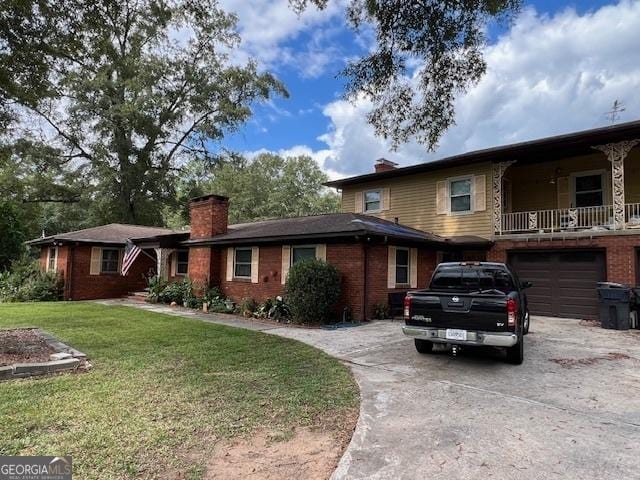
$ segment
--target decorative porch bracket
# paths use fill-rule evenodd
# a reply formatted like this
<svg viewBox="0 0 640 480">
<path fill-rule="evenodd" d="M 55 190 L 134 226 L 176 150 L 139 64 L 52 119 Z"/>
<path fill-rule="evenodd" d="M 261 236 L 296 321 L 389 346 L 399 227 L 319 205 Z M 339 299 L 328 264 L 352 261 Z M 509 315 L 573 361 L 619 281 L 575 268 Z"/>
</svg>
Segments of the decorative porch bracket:
<svg viewBox="0 0 640 480">
<path fill-rule="evenodd" d="M 168 280 L 168 259 L 171 254 L 175 251 L 175 249 L 161 248 L 155 248 L 156 258 L 157 263 L 156 267 L 157 271 L 157 276 L 159 279 Z"/>
<path fill-rule="evenodd" d="M 614 224 L 614 229 L 618 230 L 624 228 L 625 224 L 625 203 L 624 180 L 624 161 L 631 149 L 635 146 L 640 143 L 640 139 L 618 142 L 595 146 L 591 148 L 601 151 L 605 154 L 612 165 L 612 182 L 613 202 Z"/>
<path fill-rule="evenodd" d="M 507 161 L 493 164 L 493 221 L 494 233 L 502 234 L 502 180 L 505 172 L 508 167 L 515 163 L 515 159 L 514 161 Z"/>
</svg>

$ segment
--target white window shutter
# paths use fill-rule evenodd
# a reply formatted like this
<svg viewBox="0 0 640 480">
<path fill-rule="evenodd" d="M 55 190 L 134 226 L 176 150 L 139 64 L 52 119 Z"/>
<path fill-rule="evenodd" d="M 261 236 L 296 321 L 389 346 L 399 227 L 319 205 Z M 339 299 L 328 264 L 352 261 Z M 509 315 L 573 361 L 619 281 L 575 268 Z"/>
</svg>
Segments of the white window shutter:
<svg viewBox="0 0 640 480">
<path fill-rule="evenodd" d="M 390 188 L 384 188 L 381 190 L 382 198 L 382 206 L 381 210 L 386 211 L 390 209 Z"/>
<path fill-rule="evenodd" d="M 360 191 L 356 192 L 355 193 L 355 213 L 363 213 L 364 207 L 363 202 L 364 192 Z"/>
<path fill-rule="evenodd" d="M 316 245 L 316 259 L 321 260 L 326 262 L 326 244 L 320 244 Z"/>
<path fill-rule="evenodd" d="M 226 281 L 232 281 L 234 276 L 234 254 L 235 252 L 234 248 L 229 247 L 226 251 L 227 258 L 226 259 Z"/>
<path fill-rule="evenodd" d="M 557 178 L 557 194 L 558 208 L 571 208 L 571 197 L 569 177 L 567 176 Z"/>
<path fill-rule="evenodd" d="M 119 249 L 118 252 L 119 252 L 118 257 L 118 273 L 121 273 L 122 271 L 122 267 L 124 255 L 124 249 Z"/>
<path fill-rule="evenodd" d="M 475 175 L 473 178 L 474 209 L 474 211 L 486 211 L 486 175 Z"/>
<path fill-rule="evenodd" d="M 47 253 L 46 264 L 45 271 L 50 271 L 49 269 L 51 253 L 51 249 L 50 247 L 46 247 Z"/>
<path fill-rule="evenodd" d="M 176 277 L 177 269 L 177 261 L 178 255 L 177 251 L 171 254 L 172 260 L 171 258 L 170 276 L 174 277 L 175 275 Z"/>
<path fill-rule="evenodd" d="M 436 213 L 439 215 L 443 215 L 447 214 L 449 209 L 448 189 L 448 181 L 437 181 L 436 206 Z"/>
<path fill-rule="evenodd" d="M 98 275 L 101 273 L 102 253 L 102 249 L 99 247 L 91 247 L 90 273 L 90 275 Z"/>
<path fill-rule="evenodd" d="M 251 274 L 251 283 L 259 283 L 259 247 L 252 247 Z"/>
<path fill-rule="evenodd" d="M 418 268 L 418 248 L 410 248 L 410 288 L 418 288 L 418 278 L 417 274 Z"/>
<path fill-rule="evenodd" d="M 396 286 L 396 247 L 390 246 L 388 248 L 388 276 L 387 280 L 389 289 L 394 289 Z"/>
<path fill-rule="evenodd" d="M 291 255 L 291 247 L 288 245 L 282 245 L 282 256 L 281 279 L 281 284 L 285 284 L 289 269 L 290 269 Z"/>
</svg>

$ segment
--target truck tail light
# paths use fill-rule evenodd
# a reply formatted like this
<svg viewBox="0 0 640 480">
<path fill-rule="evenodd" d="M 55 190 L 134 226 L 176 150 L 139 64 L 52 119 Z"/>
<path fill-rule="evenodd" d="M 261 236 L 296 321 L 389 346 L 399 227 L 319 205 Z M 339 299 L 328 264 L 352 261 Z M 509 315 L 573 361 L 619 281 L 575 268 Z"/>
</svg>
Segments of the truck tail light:
<svg viewBox="0 0 640 480">
<path fill-rule="evenodd" d="M 412 300 L 410 296 L 405 296 L 404 301 L 404 319 L 409 321 L 410 317 L 411 303 Z"/>
<path fill-rule="evenodd" d="M 518 311 L 518 306 L 516 300 L 510 297 L 507 301 L 508 324 L 510 326 L 515 326 L 516 324 L 517 315 Z"/>
</svg>

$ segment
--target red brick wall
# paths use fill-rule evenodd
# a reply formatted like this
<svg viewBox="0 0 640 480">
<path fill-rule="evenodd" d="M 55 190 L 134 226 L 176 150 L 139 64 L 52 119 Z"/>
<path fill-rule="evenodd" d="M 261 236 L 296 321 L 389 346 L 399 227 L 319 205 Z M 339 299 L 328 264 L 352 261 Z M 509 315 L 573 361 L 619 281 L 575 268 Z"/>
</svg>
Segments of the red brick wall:
<svg viewBox="0 0 640 480">
<path fill-rule="evenodd" d="M 367 287 L 368 293 L 365 301 L 364 263 L 365 253 L 363 244 L 327 244 L 327 261 L 337 267 L 342 277 L 342 296 L 336 310 L 336 316 L 341 316 L 344 306 L 349 306 L 354 319 L 361 319 L 365 316 L 364 305 L 367 305 L 366 317 L 373 318 L 375 303 L 388 303 L 388 292 L 403 291 L 407 289 L 391 290 L 387 288 L 387 274 L 388 250 L 386 245 L 376 245 L 368 247 Z M 260 246 L 258 283 L 252 283 L 247 280 L 226 280 L 227 249 L 212 248 L 210 260 L 204 251 L 207 247 L 192 247 L 190 254 L 189 277 L 194 281 L 210 278 L 209 284 L 219 286 L 225 295 L 237 302 L 245 298 L 252 298 L 258 302 L 283 294 L 283 286 L 281 282 L 282 246 Z M 436 265 L 436 252 L 432 250 L 420 249 L 418 255 L 418 288 L 425 288 Z"/>
<path fill-rule="evenodd" d="M 340 316 L 345 306 L 349 306 L 351 311 L 352 318 L 359 320 L 364 318 L 363 307 L 364 303 L 364 248 L 362 244 L 327 244 L 327 262 L 335 266 L 341 272 L 341 298 L 336 309 L 336 314 Z"/>
<path fill-rule="evenodd" d="M 144 276 L 150 268 L 155 267 L 155 262 L 145 255 L 141 254 L 135 261 L 127 276 L 122 276 L 118 274 L 110 274 L 90 275 L 91 245 L 67 246 L 72 256 L 67 263 L 68 278 L 70 279 L 65 290 L 65 299 L 80 300 L 121 297 L 131 292 L 146 289 L 146 282 Z"/>
<path fill-rule="evenodd" d="M 283 294 L 283 285 L 281 284 L 282 252 L 282 246 L 263 246 L 259 248 L 259 258 L 258 283 L 253 283 L 249 280 L 238 279 L 229 281 L 226 280 L 227 250 L 226 248 L 221 249 L 218 253 L 219 262 L 215 262 L 218 266 L 218 284 L 225 295 L 238 302 L 245 298 L 252 298 L 258 302 L 262 302 L 268 298 L 272 298 Z"/>
<path fill-rule="evenodd" d="M 488 261 L 506 262 L 509 250 L 561 249 L 568 248 L 604 248 L 606 253 L 607 277 L 608 281 L 635 285 L 637 277 L 636 268 L 636 248 L 640 246 L 640 235 L 607 235 L 587 238 L 547 240 L 523 242 L 525 241 L 498 240 L 488 253 Z"/>
<path fill-rule="evenodd" d="M 211 276 L 211 247 L 202 246 L 204 247 L 191 247 L 189 250 L 189 265 L 188 270 L 191 281 L 198 284 L 207 285 L 214 283 L 214 277 Z"/>
<path fill-rule="evenodd" d="M 228 201 L 225 197 L 213 196 L 202 197 L 191 202 L 190 207 L 190 239 L 212 238 L 215 235 L 226 233 L 228 224 Z"/>
<path fill-rule="evenodd" d="M 374 245 L 369 247 L 367 256 L 368 258 L 368 283 L 367 288 L 368 292 L 367 311 L 369 319 L 373 316 L 375 305 L 381 303 L 388 304 L 388 294 L 394 292 L 403 292 L 409 290 L 409 288 L 389 289 L 387 284 L 388 278 L 387 274 L 388 270 L 388 247 L 385 245 Z M 423 249 L 418 249 L 417 289 L 421 289 L 427 287 L 434 269 L 437 264 L 437 253 L 435 250 Z"/>
</svg>

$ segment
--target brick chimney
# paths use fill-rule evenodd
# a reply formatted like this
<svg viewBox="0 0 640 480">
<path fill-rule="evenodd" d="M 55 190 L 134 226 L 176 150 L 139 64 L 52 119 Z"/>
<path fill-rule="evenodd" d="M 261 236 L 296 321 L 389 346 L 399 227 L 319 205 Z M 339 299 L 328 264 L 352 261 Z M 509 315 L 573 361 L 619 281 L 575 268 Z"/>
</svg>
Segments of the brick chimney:
<svg viewBox="0 0 640 480">
<path fill-rule="evenodd" d="M 387 159 L 383 158 L 380 158 L 376 160 L 375 165 L 375 173 L 379 173 L 382 172 L 396 169 L 398 164 Z"/>
<path fill-rule="evenodd" d="M 197 239 L 210 238 L 214 236 L 226 233 L 228 225 L 228 198 L 223 196 L 211 194 L 190 199 L 190 225 L 191 229 L 190 234 L 190 239 Z"/>
</svg>

